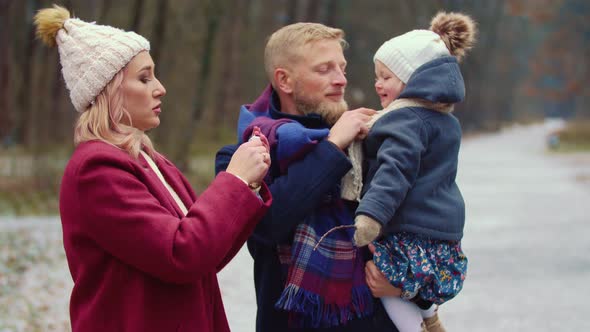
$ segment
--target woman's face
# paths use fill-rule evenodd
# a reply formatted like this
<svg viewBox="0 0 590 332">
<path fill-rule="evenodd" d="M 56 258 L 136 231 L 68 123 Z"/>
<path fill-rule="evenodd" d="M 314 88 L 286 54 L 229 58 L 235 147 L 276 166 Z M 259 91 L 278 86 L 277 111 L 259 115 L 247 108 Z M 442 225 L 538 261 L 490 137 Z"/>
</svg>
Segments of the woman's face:
<svg viewBox="0 0 590 332">
<path fill-rule="evenodd" d="M 124 98 L 124 106 L 130 117 L 131 123 L 127 123 L 128 119 L 125 116 L 122 121 L 123 123 L 134 127 L 142 131 L 146 131 L 154 128 L 158 126 L 160 122 L 159 115 L 161 112 L 161 98 L 167 93 L 164 87 L 154 75 L 155 66 L 151 57 L 147 51 L 142 51 L 135 56 L 127 65 L 125 75 L 121 87 Z"/>
</svg>

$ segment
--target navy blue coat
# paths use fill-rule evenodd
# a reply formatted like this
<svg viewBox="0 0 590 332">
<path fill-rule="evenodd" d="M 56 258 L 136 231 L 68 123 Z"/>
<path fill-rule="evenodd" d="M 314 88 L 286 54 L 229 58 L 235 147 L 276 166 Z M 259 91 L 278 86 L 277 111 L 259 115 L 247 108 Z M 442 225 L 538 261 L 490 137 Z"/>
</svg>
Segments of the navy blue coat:
<svg viewBox="0 0 590 332">
<path fill-rule="evenodd" d="M 275 309 L 274 305 L 279 298 L 285 284 L 277 252 L 277 244 L 291 244 L 296 226 L 305 220 L 319 205 L 339 198 L 339 186 L 341 179 L 352 167 L 346 155 L 337 147 L 324 139 L 299 161 L 290 164 L 287 174 L 279 175 L 278 162 L 273 162 L 270 171 L 274 180 L 269 186 L 273 199 L 273 203 L 266 215 L 257 226 L 247 243 L 249 251 L 254 260 L 254 276 L 257 304 L 256 332 L 291 331 L 287 326 L 287 313 Z M 321 329 L 321 331 L 365 332 L 370 331 L 397 331 L 385 312 L 379 300 L 375 299 L 375 313 L 372 317 L 350 321 L 348 325 L 330 329 Z M 315 129 L 328 127 L 315 113 L 308 116 L 294 116 L 280 112 L 278 98 L 274 92 L 271 97 L 268 113 L 273 119 L 288 118 L 297 121 L 307 128 Z M 230 145 L 222 148 L 216 155 L 216 174 L 226 169 L 238 145 Z M 246 106 L 242 106 L 242 112 L 247 111 Z M 296 331 L 314 331 L 298 329 Z M 357 206 L 351 206 L 352 210 Z"/>
<path fill-rule="evenodd" d="M 393 110 L 379 118 L 372 127 L 364 144 L 367 173 L 365 179 L 362 198 L 356 213 L 370 216 L 385 226 L 385 233 L 405 231 L 425 235 L 434 239 L 458 241 L 462 238 L 465 219 L 465 208 L 463 199 L 455 180 L 457 171 L 461 132 L 459 121 L 450 113 L 443 113 L 420 107 L 406 107 L 397 110 Z M 457 62 L 454 57 L 444 57 L 429 62 L 418 68 L 410 78 L 400 98 L 410 98 L 423 99 L 436 103 L 448 103 L 452 104 L 462 101 L 465 93 L 464 84 Z"/>
</svg>

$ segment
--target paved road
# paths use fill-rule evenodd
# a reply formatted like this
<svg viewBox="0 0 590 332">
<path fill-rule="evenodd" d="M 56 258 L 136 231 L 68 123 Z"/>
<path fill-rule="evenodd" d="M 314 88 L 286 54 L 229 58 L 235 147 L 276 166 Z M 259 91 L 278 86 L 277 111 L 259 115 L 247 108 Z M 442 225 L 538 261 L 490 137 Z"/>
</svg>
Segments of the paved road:
<svg viewBox="0 0 590 332">
<path fill-rule="evenodd" d="M 590 320 L 584 316 L 590 313 L 590 285 L 590 218 L 586 208 L 590 202 L 590 154 L 566 155 L 546 153 L 544 142 L 547 126 L 537 125 L 524 127 L 513 127 L 497 134 L 472 137 L 464 141 L 460 157 L 459 182 L 467 204 L 467 221 L 463 246 L 470 260 L 469 273 L 463 292 L 455 299 L 441 307 L 441 316 L 450 331 L 590 331 Z M 255 306 L 252 278 L 252 261 L 244 247 L 239 254 L 219 276 L 229 321 L 233 332 L 249 332 L 254 330 Z M 20 298 L 25 298 L 31 294 L 48 293 L 43 298 L 56 299 L 48 318 L 67 317 L 67 294 L 71 286 L 68 282 L 54 283 L 59 289 L 48 289 L 46 283 L 40 284 L 33 280 L 43 280 L 44 271 L 33 269 L 24 279 L 32 282 L 24 283 Z M 37 231 L 59 237 L 55 231 L 60 229 L 57 218 L 19 220 L 17 224 L 9 218 L 0 218 L 0 229 L 11 230 L 35 227 Z M 54 278 L 68 279 L 67 268 L 64 262 L 62 271 L 47 271 L 46 275 Z M 0 298 L 0 303 L 11 303 L 15 300 Z M 48 325 L 61 326 L 59 320 Z M 61 308 L 63 315 L 54 314 Z M 0 317 L 0 322 L 8 317 Z"/>
<path fill-rule="evenodd" d="M 485 136 L 469 140 L 463 145 L 459 183 L 464 193 L 467 205 L 467 224 L 463 244 L 470 261 L 468 276 L 463 293 L 440 309 L 450 331 L 590 331 L 590 322 L 585 315 L 590 313 L 590 238 L 590 220 L 587 208 L 590 201 L 590 155 L 558 155 L 547 153 L 544 146 L 545 125 L 507 130 L 497 135 Z"/>
<path fill-rule="evenodd" d="M 459 183 L 467 203 L 467 217 L 463 247 L 470 260 L 468 276 L 464 289 L 458 297 L 441 307 L 440 314 L 449 331 L 590 331 L 590 303 L 590 214 L 587 209 L 590 203 L 590 155 L 565 155 L 548 153 L 545 148 L 545 136 L 549 128 L 545 124 L 525 127 L 513 127 L 496 134 L 471 137 L 464 141 L 460 156 Z M 251 283 L 251 259 L 245 250 L 219 275 L 232 331 L 239 332 L 253 331 L 255 305 Z"/>
</svg>

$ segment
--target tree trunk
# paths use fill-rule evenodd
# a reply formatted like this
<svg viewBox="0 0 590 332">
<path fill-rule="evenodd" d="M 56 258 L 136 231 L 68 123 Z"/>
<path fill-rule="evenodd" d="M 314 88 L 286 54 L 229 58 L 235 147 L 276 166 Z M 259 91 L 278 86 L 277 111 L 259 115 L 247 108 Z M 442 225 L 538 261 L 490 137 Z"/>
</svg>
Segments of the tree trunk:
<svg viewBox="0 0 590 332">
<path fill-rule="evenodd" d="M 326 0 L 327 3 L 326 6 L 325 24 L 331 27 L 335 27 L 337 16 L 338 18 L 337 12 L 338 14 L 339 6 L 339 0 Z"/>
<path fill-rule="evenodd" d="M 293 23 L 297 21 L 297 16 L 298 0 L 287 0 L 286 16 L 286 20 L 285 25 Z"/>
<path fill-rule="evenodd" d="M 159 0 L 157 10 L 156 21 L 154 24 L 154 34 L 151 43 L 152 47 L 150 52 L 152 56 L 155 65 L 158 66 L 161 55 L 164 36 L 165 36 L 166 20 L 166 16 L 168 8 L 168 0 Z"/>
<path fill-rule="evenodd" d="M 131 25 L 130 28 L 131 31 L 138 32 L 141 23 L 141 19 L 143 15 L 144 1 L 145 0 L 136 0 L 133 6 L 133 12 L 131 13 L 133 16 L 133 20 Z"/>
<path fill-rule="evenodd" d="M 9 136 L 9 130 L 12 125 L 12 121 L 13 111 L 11 107 L 12 96 L 11 75 L 10 67 L 13 41 L 12 28 L 12 24 L 8 20 L 12 0 L 0 0 L 0 45 L 4 46 L 0 48 L 0 146 L 4 142 L 8 142 Z"/>
<path fill-rule="evenodd" d="M 309 1 L 307 5 L 305 16 L 305 21 L 312 22 L 318 22 L 319 20 L 319 14 L 321 1 L 315 0 L 313 1 Z"/>
<path fill-rule="evenodd" d="M 20 65 L 22 76 L 22 83 L 19 92 L 17 104 L 18 111 L 14 131 L 14 136 L 17 142 L 26 145 L 31 143 L 27 140 L 31 136 L 29 132 L 31 128 L 27 120 L 30 119 L 32 97 L 31 97 L 32 69 L 35 51 L 37 47 L 37 42 L 35 39 L 35 31 L 32 22 L 33 13 L 39 8 L 39 0 L 30 0 L 26 2 L 26 12 L 27 18 L 25 27 L 26 31 L 26 40 L 23 54 Z"/>
<path fill-rule="evenodd" d="M 181 171 L 185 171 L 188 169 L 189 157 L 188 153 L 202 113 L 205 102 L 205 97 L 211 88 L 209 82 L 212 64 L 212 59 L 214 52 L 214 44 L 217 34 L 223 11 L 222 9 L 223 5 L 214 0 L 210 0 L 205 3 L 204 17 L 207 21 L 205 38 L 200 59 L 201 69 L 196 86 L 195 100 L 192 109 L 188 127 L 179 143 L 179 147 L 176 152 L 180 154 L 176 156 L 175 160 L 178 160 L 178 166 Z"/>
<path fill-rule="evenodd" d="M 240 66 L 242 57 L 245 53 L 246 43 L 248 42 L 244 37 L 243 31 L 245 30 L 245 15 L 237 15 L 229 19 L 230 23 L 225 40 L 224 54 L 223 58 L 224 62 L 222 66 L 221 81 L 219 88 L 218 98 L 215 102 L 214 117 L 216 123 L 226 123 L 228 113 L 233 113 L 238 111 L 234 107 L 240 94 L 239 86 L 242 78 L 240 74 L 242 72 Z M 247 13 L 251 2 L 250 0 L 233 0 L 228 8 L 235 8 L 236 12 L 241 13 Z M 220 137 L 214 134 L 215 139 Z M 219 131 L 214 132 L 219 134 Z"/>
<path fill-rule="evenodd" d="M 98 20 L 99 24 L 104 24 L 104 23 L 112 5 L 112 0 L 103 0 L 103 3 L 100 12 L 98 16 Z"/>
</svg>

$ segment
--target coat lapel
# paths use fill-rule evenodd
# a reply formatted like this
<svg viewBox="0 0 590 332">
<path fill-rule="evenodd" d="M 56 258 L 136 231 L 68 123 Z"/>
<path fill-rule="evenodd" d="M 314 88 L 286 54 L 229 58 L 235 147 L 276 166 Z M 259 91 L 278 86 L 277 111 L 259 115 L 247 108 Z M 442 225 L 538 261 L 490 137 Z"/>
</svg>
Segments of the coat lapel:
<svg viewBox="0 0 590 332">
<path fill-rule="evenodd" d="M 168 190 L 155 173 L 143 156 L 140 155 L 139 162 L 144 170 L 150 173 L 150 178 L 158 190 L 159 196 L 158 198 L 165 208 L 171 213 L 180 218 L 184 217 L 184 214 Z M 167 164 L 160 155 L 157 155 L 155 162 L 163 177 L 174 190 L 185 205 L 188 210 L 192 204 L 192 200 L 185 187 L 174 175 L 176 168 Z"/>
</svg>

